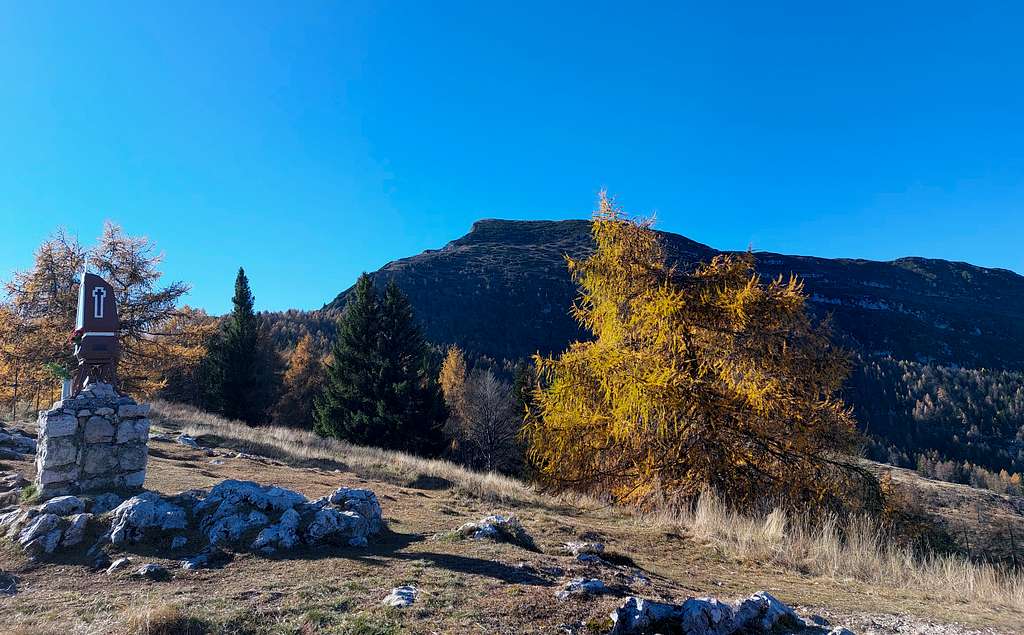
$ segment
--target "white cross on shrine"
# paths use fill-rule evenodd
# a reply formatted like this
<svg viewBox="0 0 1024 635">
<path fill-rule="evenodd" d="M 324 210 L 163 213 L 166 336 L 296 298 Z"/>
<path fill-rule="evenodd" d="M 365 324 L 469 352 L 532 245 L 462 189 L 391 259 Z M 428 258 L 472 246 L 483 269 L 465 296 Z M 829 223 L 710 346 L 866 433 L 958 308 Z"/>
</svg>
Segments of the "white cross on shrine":
<svg viewBox="0 0 1024 635">
<path fill-rule="evenodd" d="M 92 293 L 94 300 L 94 318 L 103 318 L 104 308 L 103 310 L 103 305 L 106 294 L 106 290 L 101 287 L 95 287 Z"/>
</svg>

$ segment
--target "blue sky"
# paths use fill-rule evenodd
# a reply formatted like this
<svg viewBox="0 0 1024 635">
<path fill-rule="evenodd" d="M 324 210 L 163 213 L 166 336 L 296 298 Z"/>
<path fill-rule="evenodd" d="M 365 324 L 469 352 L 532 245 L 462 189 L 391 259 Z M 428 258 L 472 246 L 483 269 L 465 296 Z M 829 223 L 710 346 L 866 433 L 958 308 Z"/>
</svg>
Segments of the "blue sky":
<svg viewBox="0 0 1024 635">
<path fill-rule="evenodd" d="M 59 224 L 89 241 L 107 218 L 154 239 L 166 254 L 165 273 L 194 285 L 189 302 L 218 313 L 227 309 L 236 267 L 248 269 L 260 309 L 318 308 L 365 271 L 459 237 L 479 218 L 578 218 L 588 216 L 599 188 L 607 188 L 631 213 L 657 214 L 659 227 L 722 248 L 881 259 L 915 254 L 1024 271 L 1024 52 L 1020 3 L 795 3 L 407 2 L 6 2 L 0 5 L 0 277 L 31 263 L 31 250 Z"/>
</svg>

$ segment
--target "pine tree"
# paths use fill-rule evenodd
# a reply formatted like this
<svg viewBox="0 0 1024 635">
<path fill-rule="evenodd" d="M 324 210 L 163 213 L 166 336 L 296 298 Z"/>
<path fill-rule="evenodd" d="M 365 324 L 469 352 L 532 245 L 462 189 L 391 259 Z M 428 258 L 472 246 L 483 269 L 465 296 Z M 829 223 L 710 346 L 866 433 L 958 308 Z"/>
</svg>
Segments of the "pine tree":
<svg viewBox="0 0 1024 635">
<path fill-rule="evenodd" d="M 414 321 L 411 305 L 394 283 L 389 284 L 381 298 L 377 293 L 369 276 L 364 274 L 359 278 L 339 323 L 322 390 L 315 406 L 315 431 L 322 436 L 334 436 L 354 443 L 424 453 L 436 453 L 440 437 L 439 425 L 445 415 L 440 392 L 429 370 L 429 356 L 426 344 Z"/>
<path fill-rule="evenodd" d="M 254 298 L 244 269 L 240 268 L 236 278 L 232 313 L 226 318 L 220 335 L 211 346 L 207 376 L 207 406 L 231 419 L 237 419 L 250 424 L 267 422 L 269 407 L 275 400 L 280 384 L 279 359 L 268 343 L 259 317 L 253 311 Z"/>
</svg>

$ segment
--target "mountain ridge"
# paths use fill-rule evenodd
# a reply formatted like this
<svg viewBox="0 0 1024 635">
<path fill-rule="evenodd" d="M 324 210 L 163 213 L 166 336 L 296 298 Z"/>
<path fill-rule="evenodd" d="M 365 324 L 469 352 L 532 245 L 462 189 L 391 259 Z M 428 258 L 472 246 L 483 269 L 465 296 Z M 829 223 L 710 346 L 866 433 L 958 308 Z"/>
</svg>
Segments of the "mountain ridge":
<svg viewBox="0 0 1024 635">
<path fill-rule="evenodd" d="M 841 343 L 860 353 L 963 366 L 1020 370 L 1024 364 L 1024 277 L 1010 270 L 910 255 L 887 261 L 795 255 L 754 251 L 758 273 L 766 277 L 794 274 L 804 281 L 811 309 L 819 317 L 830 313 Z M 377 285 L 393 278 L 409 296 L 429 339 L 436 344 L 455 343 L 491 358 L 519 358 L 536 352 L 551 353 L 563 350 L 568 343 L 583 336 L 568 313 L 576 291 L 565 266 L 564 256 L 583 257 L 593 249 L 589 220 L 535 221 L 484 219 L 474 222 L 469 232 L 439 248 L 390 262 L 371 274 Z M 671 232 L 658 232 L 668 259 L 686 268 L 720 253 L 728 253 Z M 348 289 L 325 305 L 322 311 L 331 315 L 342 309 Z"/>
</svg>

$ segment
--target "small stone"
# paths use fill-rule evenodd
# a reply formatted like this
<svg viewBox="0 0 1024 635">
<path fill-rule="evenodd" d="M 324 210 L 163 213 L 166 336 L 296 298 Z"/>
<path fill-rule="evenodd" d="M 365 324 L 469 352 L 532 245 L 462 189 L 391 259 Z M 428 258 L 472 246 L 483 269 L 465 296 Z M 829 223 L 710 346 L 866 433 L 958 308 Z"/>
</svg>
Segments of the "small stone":
<svg viewBox="0 0 1024 635">
<path fill-rule="evenodd" d="M 556 595 L 558 599 L 563 600 L 573 596 L 590 596 L 608 593 L 610 590 L 604 582 L 598 579 L 590 578 L 576 578 L 567 583 Z"/>
<path fill-rule="evenodd" d="M 180 434 L 177 438 L 177 443 L 195 449 L 200 449 L 200 446 L 194 437 L 188 436 L 190 435 Z"/>
<path fill-rule="evenodd" d="M 40 438 L 53 438 L 72 435 L 77 431 L 78 421 L 74 416 L 59 411 L 53 414 L 47 413 L 41 414 L 39 422 Z"/>
<path fill-rule="evenodd" d="M 125 404 L 118 407 L 118 415 L 120 418 L 124 418 L 147 417 L 150 411 L 150 404 Z"/>
<path fill-rule="evenodd" d="M 55 469 L 43 469 L 37 476 L 37 482 L 43 486 L 74 481 L 78 478 L 79 471 L 76 467 L 61 470 Z"/>
<path fill-rule="evenodd" d="M 98 416 L 106 417 L 115 413 L 114 409 L 107 407 L 100 407 L 95 410 L 94 414 Z M 83 416 L 80 413 L 79 416 Z"/>
<path fill-rule="evenodd" d="M 112 562 L 106 570 L 106 574 L 109 575 L 121 569 L 126 567 L 131 564 L 131 558 L 123 557 L 117 559 Z"/>
<path fill-rule="evenodd" d="M 147 461 L 147 449 L 145 445 L 140 443 L 135 443 L 121 447 L 116 451 L 118 464 L 121 470 L 126 471 L 137 471 L 145 468 Z"/>
<path fill-rule="evenodd" d="M 568 542 L 564 544 L 565 550 L 574 556 L 589 555 L 599 556 L 603 554 L 605 547 L 603 543 L 595 542 Z"/>
<path fill-rule="evenodd" d="M 85 443 L 106 443 L 112 441 L 115 431 L 113 425 L 105 418 L 98 416 L 91 416 L 85 424 L 84 435 Z"/>
<path fill-rule="evenodd" d="M 137 421 L 127 420 L 121 421 L 118 426 L 115 438 L 116 442 L 120 444 L 132 442 L 145 442 L 149 437 L 149 431 L 150 423 L 148 419 L 135 420 Z"/>
<path fill-rule="evenodd" d="M 144 578 L 156 581 L 164 581 L 170 578 L 170 573 L 167 568 L 161 565 L 153 563 L 146 563 L 137 570 L 132 573 L 132 577 L 137 577 Z"/>
<path fill-rule="evenodd" d="M 402 608 L 410 606 L 415 602 L 418 591 L 416 587 L 409 585 L 393 588 L 391 593 L 383 599 L 382 604 L 393 607 Z"/>
<path fill-rule="evenodd" d="M 181 567 L 186 570 L 191 570 L 215 567 L 229 562 L 233 559 L 233 555 L 216 547 L 209 546 L 193 557 L 182 560 Z"/>
<path fill-rule="evenodd" d="M 107 472 L 118 466 L 118 460 L 111 445 L 92 445 L 86 447 L 82 459 L 82 471 L 86 474 L 99 474 Z"/>
<path fill-rule="evenodd" d="M 78 447 L 72 438 L 68 437 L 46 438 L 36 458 L 37 465 L 41 465 L 43 469 L 52 469 L 74 463 L 76 461 L 78 453 Z"/>
</svg>

